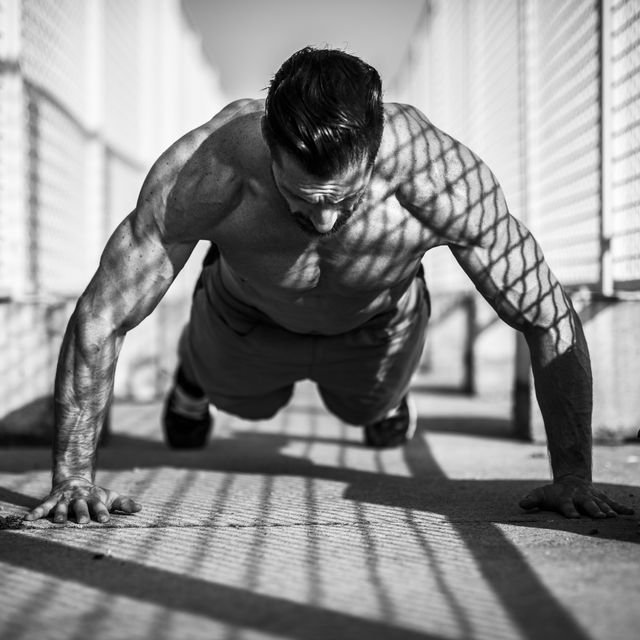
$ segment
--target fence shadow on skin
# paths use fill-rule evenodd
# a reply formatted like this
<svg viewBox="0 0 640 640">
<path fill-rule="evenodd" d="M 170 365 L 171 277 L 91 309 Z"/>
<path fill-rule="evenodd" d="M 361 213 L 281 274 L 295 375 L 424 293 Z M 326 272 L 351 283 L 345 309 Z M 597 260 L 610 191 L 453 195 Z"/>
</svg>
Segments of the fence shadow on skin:
<svg viewBox="0 0 640 640">
<path fill-rule="evenodd" d="M 166 467 L 234 474 L 264 475 L 266 484 L 275 476 L 294 476 L 321 482 L 325 480 L 344 483 L 343 499 L 359 508 L 377 504 L 394 508 L 407 523 L 407 533 L 422 541 L 424 554 L 430 553 L 435 542 L 421 539 L 415 524 L 422 513 L 444 515 L 455 533 L 454 543 L 468 549 L 485 581 L 524 638 L 539 638 L 540 619 L 565 640 L 586 640 L 587 636 L 557 601 L 513 543 L 502 532 L 496 523 L 585 533 L 591 523 L 569 521 L 560 516 L 539 518 L 517 510 L 517 499 L 537 483 L 533 481 L 451 480 L 442 472 L 424 437 L 416 437 L 404 451 L 409 477 L 314 463 L 312 457 L 296 457 L 282 452 L 284 447 L 301 439 L 288 433 L 273 434 L 257 432 L 219 440 L 204 452 L 175 454 L 159 443 L 119 435 L 100 455 L 100 470 L 160 469 Z M 495 178 L 478 158 L 454 140 L 432 128 L 426 127 L 427 155 L 417 152 L 413 139 L 407 135 L 409 115 L 401 109 L 388 125 L 398 138 L 393 154 L 378 160 L 382 173 L 396 173 L 399 154 L 407 154 L 416 171 L 416 187 L 437 174 L 444 179 L 433 187 L 427 201 L 419 202 L 424 196 L 405 188 L 403 198 L 438 217 L 437 230 L 417 239 L 415 217 L 398 214 L 397 207 L 386 208 L 376 201 L 368 203 L 379 212 L 374 234 L 354 218 L 355 229 L 362 229 L 362 238 L 351 237 L 339 259 L 351 260 L 353 255 L 362 256 L 361 272 L 366 282 L 373 272 L 380 281 L 394 278 L 379 261 L 393 234 L 397 251 L 417 256 L 431 246 L 445 243 L 446 238 L 473 237 L 483 242 L 490 270 L 504 282 L 503 299 L 519 299 L 521 311 L 559 339 L 556 327 L 568 320 L 563 291 L 545 267 L 542 256 L 525 229 L 512 220 Z M 99 572 L 90 570 L 91 552 L 18 531 L 5 531 L 0 546 L 0 560 L 6 564 L 97 589 L 243 627 L 306 640 L 331 637 L 439 638 L 350 615 L 178 574 L 131 561 L 104 561 Z M 629 518 L 601 524 L 601 537 L 628 540 Z M 443 597 L 466 626 L 464 603 L 443 584 Z M 5 489 L 0 498 L 20 506 L 31 507 L 33 497 Z M 49 454 L 31 460 L 30 469 L 50 469 Z M 19 463 L 5 458 L 0 471 L 17 470 Z M 610 486 L 613 496 L 631 491 L 631 487 Z M 43 549 L 53 561 L 44 565 L 36 559 Z M 321 432 L 312 432 L 309 442 L 322 443 Z M 262 509 L 269 514 L 269 494 L 264 492 Z M 465 250 L 450 246 L 457 258 L 465 258 Z M 19 613 L 26 619 L 36 611 L 26 610 Z M 487 545 L 496 550 L 496 556 L 486 553 Z M 96 622 L 87 616 L 87 628 Z M 517 588 L 510 577 L 518 575 Z M 373 532 L 364 530 L 364 540 Z M 392 268 L 401 271 L 396 260 Z"/>
</svg>

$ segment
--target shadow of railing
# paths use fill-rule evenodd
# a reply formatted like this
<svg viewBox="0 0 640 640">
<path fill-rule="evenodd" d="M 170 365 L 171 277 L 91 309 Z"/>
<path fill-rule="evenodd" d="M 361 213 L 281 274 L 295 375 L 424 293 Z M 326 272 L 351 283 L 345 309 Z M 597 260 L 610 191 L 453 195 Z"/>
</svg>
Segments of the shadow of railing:
<svg viewBox="0 0 640 640">
<path fill-rule="evenodd" d="M 194 545 L 187 557 L 201 558 L 211 537 L 230 536 L 240 526 L 256 530 L 243 586 L 233 586 L 150 565 L 143 559 L 106 558 L 96 573 L 93 548 L 73 548 L 63 542 L 12 531 L 3 532 L 0 560 L 9 567 L 18 567 L 59 580 L 72 582 L 115 596 L 123 596 L 171 610 L 195 614 L 210 620 L 303 640 L 331 637 L 410 638 L 439 638 L 444 636 L 402 628 L 393 623 L 394 606 L 388 584 L 378 566 L 382 561 L 374 542 L 376 521 L 367 510 L 378 506 L 394 509 L 384 519 L 406 525 L 404 536 L 418 544 L 425 556 L 414 560 L 427 562 L 439 581 L 439 595 L 455 613 L 457 625 L 472 634 L 475 602 L 485 602 L 485 594 L 467 591 L 482 587 L 495 596 L 522 638 L 536 640 L 548 637 L 549 630 L 568 640 L 586 640 L 589 636 L 555 597 L 515 543 L 506 536 L 500 525 L 563 531 L 574 535 L 591 536 L 593 520 L 570 520 L 558 515 L 524 513 L 516 507 L 517 499 L 542 480 L 451 479 L 442 471 L 426 439 L 423 422 L 416 437 L 403 451 L 409 476 L 350 468 L 342 455 L 363 446 L 324 434 L 320 427 L 298 434 L 287 431 L 298 417 L 291 410 L 281 432 L 240 431 L 201 452 L 172 452 L 162 442 L 115 434 L 111 446 L 101 451 L 101 467 L 105 472 L 138 470 L 140 492 L 153 485 L 167 468 L 181 471 L 186 483 L 177 483 L 160 511 L 180 509 L 199 472 L 214 472 L 223 478 L 194 526 L 205 532 L 200 537 L 188 538 Z M 322 574 L 325 588 L 332 589 L 332 580 L 346 580 L 348 573 L 324 575 L 317 544 L 312 543 L 314 536 L 332 536 L 324 525 L 354 527 L 366 548 L 369 585 L 378 595 L 379 606 L 387 607 L 389 623 L 323 607 L 320 597 L 301 603 L 255 591 L 255 578 L 269 553 L 267 543 L 270 527 L 302 526 L 309 530 L 304 556 L 309 581 Z M 282 496 L 273 491 L 275 477 L 305 480 L 304 504 L 300 506 L 301 520 L 282 519 Z M 248 513 L 233 511 L 242 522 L 222 522 L 219 515 L 243 496 L 234 492 L 234 479 L 245 476 L 256 479 L 256 505 Z M 149 529 L 149 535 L 159 535 L 164 526 L 162 512 L 157 521 L 138 524 L 140 516 L 114 516 L 113 528 L 96 525 L 86 531 L 87 537 L 111 535 L 117 541 L 121 528 Z M 623 517 L 598 522 L 599 538 L 639 543 L 635 521 Z M 0 456 L 0 472 L 16 473 L 23 468 L 49 470 L 49 453 L 32 451 L 27 461 L 17 456 Z M 322 514 L 321 487 L 323 482 L 343 482 L 342 503 L 333 501 L 330 514 Z M 310 449 L 316 445 L 341 447 L 337 465 L 315 463 Z M 0 500 L 26 508 L 33 507 L 37 498 L 15 489 L 0 489 Z M 431 515 L 443 517 L 450 533 L 429 533 L 420 522 Z M 472 586 L 466 577 L 471 567 L 460 559 L 468 552 L 483 578 L 484 586 Z M 601 485 L 614 498 L 636 491 L 637 487 L 608 484 Z M 456 417 L 458 425 L 473 432 L 476 417 Z M 285 448 L 302 444 L 306 453 L 298 457 L 284 452 Z M 319 418 L 319 413 L 300 409 L 312 426 Z M 467 582 L 463 595 L 455 589 L 458 580 Z M 42 554 L 56 558 L 56 563 L 41 563 Z M 24 610 L 24 619 L 34 614 Z"/>
</svg>

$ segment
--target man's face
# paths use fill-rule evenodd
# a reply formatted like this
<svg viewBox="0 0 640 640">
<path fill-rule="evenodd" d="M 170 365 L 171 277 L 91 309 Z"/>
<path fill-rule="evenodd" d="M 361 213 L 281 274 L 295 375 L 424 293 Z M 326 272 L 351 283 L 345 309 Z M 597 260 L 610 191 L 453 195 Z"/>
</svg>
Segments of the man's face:
<svg viewBox="0 0 640 640">
<path fill-rule="evenodd" d="M 373 169 L 364 161 L 331 178 L 319 178 L 308 173 L 286 152 L 281 151 L 272 163 L 272 172 L 276 186 L 285 200 L 297 224 L 307 233 L 314 236 L 325 236 L 336 232 L 343 227 L 362 201 Z"/>
</svg>

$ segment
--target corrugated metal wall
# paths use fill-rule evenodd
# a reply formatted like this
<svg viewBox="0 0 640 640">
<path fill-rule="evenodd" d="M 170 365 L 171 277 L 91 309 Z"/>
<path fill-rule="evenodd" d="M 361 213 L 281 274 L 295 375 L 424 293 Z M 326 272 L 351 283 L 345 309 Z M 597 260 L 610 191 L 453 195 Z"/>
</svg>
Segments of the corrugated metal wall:
<svg viewBox="0 0 640 640">
<path fill-rule="evenodd" d="M 612 275 L 614 289 L 640 289 L 640 3 L 636 0 L 619 0 L 608 5 L 609 18 L 605 38 L 609 38 L 607 63 L 610 67 L 606 89 L 610 94 L 610 170 L 605 188 L 610 190 Z"/>
<path fill-rule="evenodd" d="M 87 233 L 85 228 L 86 191 L 83 178 L 88 137 L 82 118 L 87 109 L 88 58 L 84 54 L 84 25 L 87 18 L 88 4 L 72 0 L 56 3 L 26 2 L 22 5 L 20 66 L 24 84 L 26 138 L 27 142 L 27 190 L 28 194 L 26 239 L 29 253 L 27 287 L 29 293 L 63 293 L 79 290 L 86 267 L 83 240 Z"/>
<path fill-rule="evenodd" d="M 15 238 L 19 235 L 24 224 L 24 214 L 26 158 L 22 152 L 25 146 L 24 109 L 24 89 L 19 64 L 20 41 L 19 34 L 20 12 L 18 3 L 0 0 L 0 295 L 7 296 L 15 284 L 12 280 L 11 274 L 13 267 L 20 264 L 24 265 L 27 248 L 24 244 L 16 243 Z"/>
<path fill-rule="evenodd" d="M 566 286 L 610 294 L 615 290 L 640 288 L 640 28 L 640 3 L 633 0 L 433 0 L 425 3 L 425 10 L 408 50 L 405 67 L 392 84 L 389 94 L 420 106 L 434 123 L 467 144 L 486 160 L 500 180 L 513 214 L 525 221 L 537 237 L 552 268 Z M 456 265 L 435 255 L 426 260 L 435 276 L 433 286 L 447 290 L 465 288 Z"/>
<path fill-rule="evenodd" d="M 600 36 L 599 3 L 592 0 L 577 3 L 573 0 L 542 0 L 527 4 L 526 27 L 530 56 L 528 71 L 530 75 L 529 120 L 529 223 L 552 267 L 565 285 L 586 285 L 596 289 L 600 284 L 600 71 L 599 51 Z"/>
<path fill-rule="evenodd" d="M 401 74 L 388 87 L 388 98 L 415 103 L 433 122 L 468 145 L 487 161 L 501 182 L 512 213 L 533 230 L 554 272 L 569 290 L 588 290 L 594 295 L 580 298 L 594 369 L 594 432 L 623 436 L 636 432 L 639 407 L 637 389 L 639 341 L 631 328 L 640 316 L 640 71 L 640 2 L 633 0 L 429 0 L 411 40 Z M 504 324 L 491 324 L 489 309 L 480 311 L 476 328 L 475 351 L 479 361 L 477 383 L 480 388 L 496 366 L 500 374 L 492 391 L 509 395 L 514 372 L 515 344 Z M 425 258 L 430 286 L 442 309 L 472 289 L 470 283 L 445 249 L 437 249 Z M 428 347 L 446 356 L 430 355 L 435 363 L 463 359 L 464 335 L 454 332 L 445 339 L 447 317 L 439 326 L 437 310 Z M 532 415 L 533 433 L 543 433 L 538 411 Z M 526 366 L 517 367 L 520 383 L 529 374 Z M 634 301 L 612 306 L 611 297 Z"/>
<path fill-rule="evenodd" d="M 224 105 L 216 74 L 204 57 L 200 43 L 188 25 L 179 0 L 0 0 L 0 299 L 0 319 L 7 330 L 0 333 L 0 374 L 5 382 L 0 393 L 0 416 L 50 390 L 59 341 L 70 307 L 64 300 L 74 300 L 88 283 L 110 231 L 133 209 L 145 174 L 160 152 L 185 132 L 207 120 Z M 165 325 L 161 313 L 127 341 L 121 355 L 119 378 L 125 380 L 135 361 L 158 357 L 159 350 L 173 350 L 174 344 L 160 345 Z M 172 292 L 173 301 L 187 307 L 198 264 L 196 258 Z M 171 338 L 180 329 L 171 326 Z"/>
<path fill-rule="evenodd" d="M 491 0 L 486 2 L 475 2 L 470 4 L 466 23 L 470 39 L 468 49 L 469 62 L 468 125 L 466 140 L 497 173 L 505 192 L 509 194 L 509 204 L 514 214 L 522 218 L 520 196 L 522 189 L 522 146 L 519 82 L 518 25 L 518 2 L 504 2 L 500 0 Z"/>
</svg>

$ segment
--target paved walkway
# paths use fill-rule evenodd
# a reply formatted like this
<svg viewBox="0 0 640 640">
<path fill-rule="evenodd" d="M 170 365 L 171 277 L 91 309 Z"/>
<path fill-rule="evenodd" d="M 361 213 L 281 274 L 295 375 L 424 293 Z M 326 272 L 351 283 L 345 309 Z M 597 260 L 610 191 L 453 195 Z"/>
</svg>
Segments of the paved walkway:
<svg viewBox="0 0 640 640">
<path fill-rule="evenodd" d="M 112 443 L 101 452 L 98 479 L 103 484 L 133 495 L 143 503 L 143 511 L 134 516 L 114 516 L 110 524 L 60 527 L 43 520 L 15 530 L 10 527 L 48 489 L 50 453 L 39 448 L 0 449 L 0 608 L 0 639 L 182 639 L 233 640 L 265 638 L 326 639 L 429 638 L 631 640 L 640 637 L 640 531 L 636 517 L 571 521 L 549 513 L 526 514 L 517 507 L 517 498 L 549 476 L 544 446 L 507 440 L 507 407 L 453 395 L 417 394 L 421 418 L 417 437 L 404 449 L 380 452 L 362 447 L 359 430 L 339 423 L 324 411 L 311 385 L 299 385 L 291 406 L 271 421 L 257 424 L 222 416 L 210 447 L 200 453 L 174 453 L 163 446 L 158 425 L 160 405 L 118 406 L 114 409 Z M 596 477 L 615 497 L 640 508 L 640 445 L 596 448 Z"/>
</svg>

